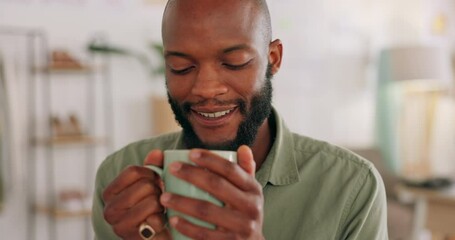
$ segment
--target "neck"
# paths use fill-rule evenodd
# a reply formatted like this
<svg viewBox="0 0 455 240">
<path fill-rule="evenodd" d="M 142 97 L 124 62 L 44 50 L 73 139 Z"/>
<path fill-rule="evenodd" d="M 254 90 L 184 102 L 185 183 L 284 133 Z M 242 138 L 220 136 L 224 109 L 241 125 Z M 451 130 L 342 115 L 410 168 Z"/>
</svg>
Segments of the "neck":
<svg viewBox="0 0 455 240">
<path fill-rule="evenodd" d="M 255 140 L 252 146 L 251 147 L 256 164 L 256 171 L 260 168 L 262 164 L 265 160 L 272 146 L 272 139 L 273 133 L 271 129 L 271 124 L 268 118 L 266 118 L 263 123 L 258 130 L 258 132 Z"/>
</svg>

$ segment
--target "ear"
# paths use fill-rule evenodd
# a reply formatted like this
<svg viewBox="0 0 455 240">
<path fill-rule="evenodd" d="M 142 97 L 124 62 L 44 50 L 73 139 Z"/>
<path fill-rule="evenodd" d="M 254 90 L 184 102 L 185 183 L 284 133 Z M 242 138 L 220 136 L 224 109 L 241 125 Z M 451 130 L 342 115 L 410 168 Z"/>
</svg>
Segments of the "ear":
<svg viewBox="0 0 455 240">
<path fill-rule="evenodd" d="M 277 39 L 273 41 L 269 44 L 268 62 L 272 65 L 271 71 L 272 75 L 274 75 L 279 71 L 281 64 L 282 60 L 283 48 L 281 40 Z"/>
</svg>

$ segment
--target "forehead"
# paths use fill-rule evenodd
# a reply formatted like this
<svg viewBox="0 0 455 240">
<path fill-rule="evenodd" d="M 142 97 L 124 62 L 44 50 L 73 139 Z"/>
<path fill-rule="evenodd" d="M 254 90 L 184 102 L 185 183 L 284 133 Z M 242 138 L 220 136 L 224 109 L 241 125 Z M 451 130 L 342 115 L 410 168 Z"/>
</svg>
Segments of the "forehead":
<svg viewBox="0 0 455 240">
<path fill-rule="evenodd" d="M 257 47 L 261 44 L 262 36 L 259 15 L 257 9 L 252 1 L 232 0 L 227 1 L 225 0 L 178 0 L 169 5 L 163 18 L 163 42 L 166 48 L 182 47 L 183 48 L 194 48 L 200 45 L 207 48 L 216 45 L 230 45 L 243 44 L 252 45 Z"/>
</svg>

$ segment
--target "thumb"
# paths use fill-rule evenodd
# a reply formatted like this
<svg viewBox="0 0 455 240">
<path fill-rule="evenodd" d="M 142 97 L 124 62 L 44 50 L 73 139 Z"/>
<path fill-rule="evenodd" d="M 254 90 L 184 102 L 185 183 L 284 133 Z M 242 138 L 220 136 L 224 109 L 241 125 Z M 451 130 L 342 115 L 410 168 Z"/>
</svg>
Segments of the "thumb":
<svg viewBox="0 0 455 240">
<path fill-rule="evenodd" d="M 144 165 L 153 165 L 159 167 L 163 167 L 164 157 L 163 152 L 160 150 L 151 150 L 147 155 L 144 161 Z"/>
<path fill-rule="evenodd" d="M 237 153 L 237 157 L 239 166 L 246 171 L 246 172 L 254 177 L 255 175 L 256 166 L 256 162 L 254 160 L 253 154 L 251 149 L 247 146 L 243 145 L 238 148 Z"/>
</svg>

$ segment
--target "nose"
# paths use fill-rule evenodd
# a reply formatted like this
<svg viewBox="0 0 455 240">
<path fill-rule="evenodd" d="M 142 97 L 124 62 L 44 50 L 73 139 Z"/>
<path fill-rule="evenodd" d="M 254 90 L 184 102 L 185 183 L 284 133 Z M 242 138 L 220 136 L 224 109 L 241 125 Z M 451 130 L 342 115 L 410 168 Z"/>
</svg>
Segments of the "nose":
<svg viewBox="0 0 455 240">
<path fill-rule="evenodd" d="M 200 97 L 204 99 L 212 99 L 220 95 L 224 94 L 228 92 L 228 88 L 222 78 L 222 75 L 219 69 L 215 66 L 206 65 L 204 66 L 200 66 L 199 70 L 194 81 L 192 89 L 192 94 Z"/>
</svg>

